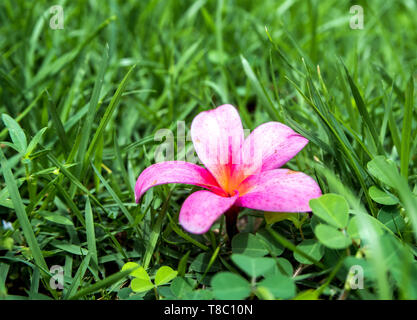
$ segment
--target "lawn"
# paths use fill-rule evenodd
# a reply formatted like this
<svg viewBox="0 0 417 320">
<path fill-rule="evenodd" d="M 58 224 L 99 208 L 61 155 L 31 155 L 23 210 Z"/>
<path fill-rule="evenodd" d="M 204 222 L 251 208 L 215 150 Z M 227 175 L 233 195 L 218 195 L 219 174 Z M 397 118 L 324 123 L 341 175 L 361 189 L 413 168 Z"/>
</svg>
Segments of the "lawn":
<svg viewBox="0 0 417 320">
<path fill-rule="evenodd" d="M 1 0 L 0 11 L 0 299 L 84 299 L 88 300 L 221 299 L 355 299 L 417 299 L 417 112 L 414 98 L 417 57 L 417 6 L 416 1 L 222 0 L 175 1 L 171 0 L 47 1 Z M 324 196 L 309 201 L 311 209 L 300 212 L 275 212 L 242 208 L 237 219 L 238 232 L 231 232 L 223 214 L 206 233 L 194 234 L 185 230 L 178 217 L 186 197 L 203 188 L 182 183 L 158 185 L 145 192 L 137 205 L 134 186 L 142 170 L 161 160 L 196 160 L 190 134 L 192 120 L 204 111 L 226 104 L 235 106 L 247 134 L 264 122 L 281 122 L 310 141 L 284 168 L 305 173 L 316 181 Z"/>
</svg>

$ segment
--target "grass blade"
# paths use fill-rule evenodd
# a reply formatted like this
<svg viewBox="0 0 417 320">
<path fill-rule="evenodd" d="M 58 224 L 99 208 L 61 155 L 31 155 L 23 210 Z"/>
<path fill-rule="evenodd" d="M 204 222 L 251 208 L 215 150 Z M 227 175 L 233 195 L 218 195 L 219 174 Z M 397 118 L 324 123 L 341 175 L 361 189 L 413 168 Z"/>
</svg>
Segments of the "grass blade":
<svg viewBox="0 0 417 320">
<path fill-rule="evenodd" d="M 414 88 L 414 84 L 412 76 L 411 76 L 408 82 L 406 91 L 405 106 L 402 131 L 401 137 L 401 153 L 400 160 L 401 175 L 406 179 L 408 179 L 408 176 L 410 156 L 412 121 L 413 106 L 414 100 L 413 101 Z"/>
<path fill-rule="evenodd" d="M 22 201 L 17 185 L 16 181 L 5 157 L 2 150 L 0 148 L 0 161 L 7 187 L 15 209 L 16 213 L 18 219 L 24 235 L 27 242 L 37 265 L 41 267 L 45 270 L 48 270 L 48 268 L 34 233 L 30 222 L 26 213 L 25 207 Z M 45 279 L 49 279 L 49 275 L 43 272 L 41 273 Z"/>
<path fill-rule="evenodd" d="M 134 219 L 130 213 L 123 204 L 123 203 L 114 191 L 109 184 L 100 173 L 95 166 L 91 162 L 91 165 L 95 173 L 98 177 L 117 204 L 131 225 L 135 224 L 134 223 Z"/>
<path fill-rule="evenodd" d="M 110 120 L 112 115 L 119 103 L 127 83 L 129 77 L 133 71 L 136 66 L 137 65 L 133 65 L 129 70 L 121 82 L 116 91 L 100 122 L 99 126 L 95 133 L 91 142 L 84 160 L 84 164 L 87 163 L 90 159 L 93 151 L 95 150 L 97 142 L 102 135 Z"/>
<path fill-rule="evenodd" d="M 365 104 L 361 95 L 358 89 L 354 83 L 346 67 L 344 65 L 344 68 L 348 81 L 350 87 L 357 106 L 360 113 L 366 125 L 370 132 L 373 139 L 374 144 L 376 145 L 380 153 L 383 154 L 383 150 L 381 145 L 379 142 L 378 135 L 374 124 L 366 108 Z"/>
<path fill-rule="evenodd" d="M 103 84 L 105 72 L 107 70 L 109 58 L 109 47 L 107 44 L 103 54 L 103 55 L 99 70 L 99 73 L 95 82 L 91 98 L 89 102 L 88 110 L 84 124 L 80 133 L 81 137 L 77 155 L 77 158 L 81 165 L 77 168 L 77 172 L 76 176 L 80 177 L 79 175 L 83 169 L 83 161 L 87 150 L 88 140 L 90 136 L 97 108 L 99 101 L 100 94 Z"/>
<path fill-rule="evenodd" d="M 88 295 L 92 294 L 102 289 L 107 288 L 121 280 L 127 277 L 132 271 L 136 269 L 137 268 L 134 268 L 122 271 L 121 271 L 106 278 L 86 288 L 81 290 L 77 293 L 69 298 L 71 300 L 76 300 Z"/>
<path fill-rule="evenodd" d="M 94 271 L 95 274 L 98 274 L 98 261 L 96 244 L 96 240 L 94 226 L 94 219 L 90 201 L 89 198 L 87 198 L 85 210 L 85 219 L 86 227 L 87 243 L 88 251 L 91 255 L 91 267 Z"/>
</svg>

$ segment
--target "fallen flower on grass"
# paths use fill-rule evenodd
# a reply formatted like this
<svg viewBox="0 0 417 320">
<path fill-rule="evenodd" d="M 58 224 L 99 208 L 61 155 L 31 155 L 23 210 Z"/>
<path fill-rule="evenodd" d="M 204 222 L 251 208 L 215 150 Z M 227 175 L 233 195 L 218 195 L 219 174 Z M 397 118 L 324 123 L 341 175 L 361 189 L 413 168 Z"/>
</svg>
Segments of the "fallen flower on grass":
<svg viewBox="0 0 417 320">
<path fill-rule="evenodd" d="M 240 207 L 266 211 L 283 212 L 301 212 L 310 211 L 309 200 L 321 196 L 321 191 L 315 180 L 303 173 L 280 168 L 304 148 L 309 141 L 284 124 L 277 122 L 270 122 L 260 125 L 245 139 L 241 120 L 236 108 L 231 105 L 223 105 L 211 110 L 202 112 L 196 116 L 191 125 L 191 136 L 197 155 L 206 168 L 185 161 L 169 161 L 157 163 L 145 169 L 138 178 L 135 189 L 136 202 L 138 203 L 143 194 L 150 188 L 157 185 L 172 183 L 190 184 L 208 189 L 192 193 L 183 203 L 179 216 L 179 221 L 183 228 L 191 233 L 200 234 L 207 232 L 213 224 L 222 214 L 226 214 L 226 224 L 229 237 L 236 232 L 236 220 Z"/>
</svg>

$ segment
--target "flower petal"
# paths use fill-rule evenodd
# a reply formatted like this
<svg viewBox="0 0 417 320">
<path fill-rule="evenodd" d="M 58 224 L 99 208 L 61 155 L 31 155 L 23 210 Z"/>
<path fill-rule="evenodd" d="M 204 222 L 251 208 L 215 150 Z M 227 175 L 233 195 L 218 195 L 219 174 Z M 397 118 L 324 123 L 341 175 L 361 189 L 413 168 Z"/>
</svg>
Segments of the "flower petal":
<svg viewBox="0 0 417 320">
<path fill-rule="evenodd" d="M 242 160 L 243 164 L 239 171 L 243 173 L 245 177 L 267 170 L 279 168 L 295 156 L 298 152 L 302 150 L 308 142 L 308 140 L 294 131 L 290 127 L 278 122 L 268 122 L 257 127 L 253 131 L 245 140 L 242 147 Z"/>
<path fill-rule="evenodd" d="M 216 179 L 219 184 L 224 190 L 233 192 L 233 186 L 229 186 L 229 179 L 233 172 L 234 165 L 241 162 L 240 156 L 240 152 L 244 137 L 243 129 L 240 117 L 236 108 L 231 105 L 223 105 L 211 110 L 202 112 L 195 117 L 191 125 L 191 135 L 195 150 L 201 161 Z"/>
<path fill-rule="evenodd" d="M 187 198 L 182 206 L 179 216 L 179 221 L 184 229 L 191 233 L 200 234 L 207 232 L 215 221 L 234 204 L 238 197 L 238 193 L 232 197 L 223 197 L 208 191 L 202 190 L 204 191 L 198 191 L 192 194 Z"/>
<path fill-rule="evenodd" d="M 135 192 L 136 202 L 138 202 L 143 194 L 150 188 L 157 185 L 172 183 L 177 183 L 190 184 L 208 188 L 213 191 L 222 192 L 216 181 L 209 171 L 204 168 L 194 164 L 183 161 L 167 161 L 154 164 L 144 170 L 140 175 L 136 183 Z"/>
<path fill-rule="evenodd" d="M 309 204 L 310 200 L 321 196 L 321 192 L 320 188 L 314 179 L 303 173 L 285 169 L 275 169 L 262 172 L 258 175 L 251 176 L 244 181 L 239 188 L 239 192 L 241 196 L 236 203 L 237 206 L 245 207 L 257 210 L 281 212 L 300 212 L 311 211 Z"/>
</svg>

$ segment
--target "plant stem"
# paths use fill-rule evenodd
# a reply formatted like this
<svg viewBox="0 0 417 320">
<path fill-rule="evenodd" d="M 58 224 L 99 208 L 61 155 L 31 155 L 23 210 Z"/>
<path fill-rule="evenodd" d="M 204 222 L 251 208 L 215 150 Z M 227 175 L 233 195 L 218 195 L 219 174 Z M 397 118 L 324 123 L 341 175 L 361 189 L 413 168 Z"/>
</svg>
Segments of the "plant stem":
<svg viewBox="0 0 417 320">
<path fill-rule="evenodd" d="M 225 214 L 226 218 L 226 229 L 228 237 L 229 244 L 230 244 L 233 237 L 235 235 L 238 233 L 237 223 L 237 219 L 239 212 L 240 208 L 236 206 L 232 206 L 229 210 L 227 210 Z"/>
</svg>

